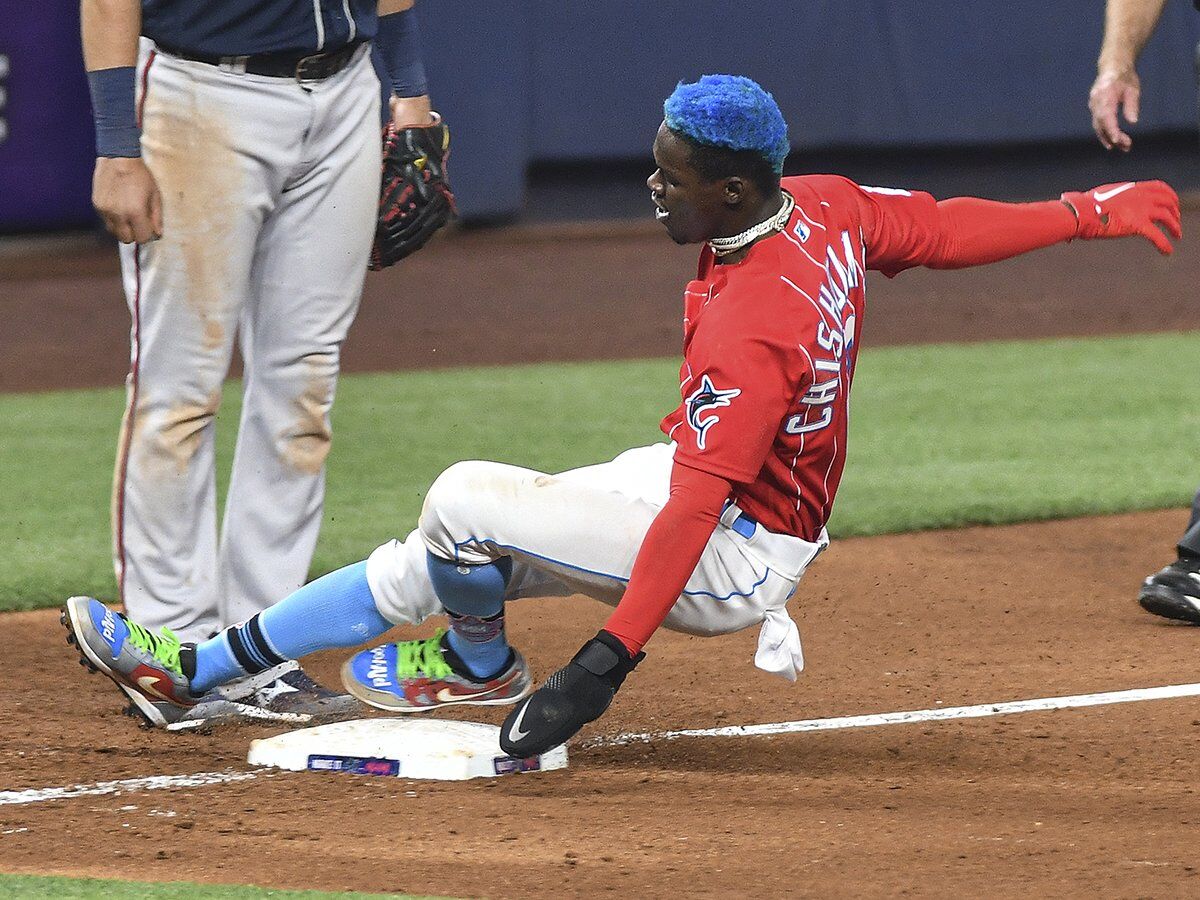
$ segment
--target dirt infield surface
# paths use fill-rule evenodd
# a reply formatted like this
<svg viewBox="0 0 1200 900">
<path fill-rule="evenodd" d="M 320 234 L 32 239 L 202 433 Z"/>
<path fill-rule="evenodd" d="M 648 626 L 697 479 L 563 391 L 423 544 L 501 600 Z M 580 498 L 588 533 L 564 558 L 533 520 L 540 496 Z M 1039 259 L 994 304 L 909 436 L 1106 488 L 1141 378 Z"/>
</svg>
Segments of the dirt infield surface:
<svg viewBox="0 0 1200 900">
<path fill-rule="evenodd" d="M 281 774 L 238 783 L 0 806 L 0 870 L 502 897 L 623 896 L 762 896 L 1027 895 L 1179 896 L 1200 890 L 1194 840 L 1200 807 L 1194 762 L 1200 727 L 1200 700 L 1184 699 L 981 719 L 770 737 L 694 739 L 574 752 L 567 771 L 447 784 L 312 773 Z M 1197 630 L 1156 621 L 1135 607 L 1136 576 L 1158 565 L 1182 522 L 1176 511 L 992 529 L 976 529 L 840 542 L 811 570 L 793 607 L 805 640 L 809 667 L 795 686 L 752 669 L 754 634 L 707 640 L 662 633 L 606 718 L 583 735 L 792 720 L 1196 682 Z M 205 735 L 144 732 L 120 715 L 112 684 L 77 667 L 52 611 L 8 615 L 0 721 L 4 788 L 34 788 L 154 775 L 243 769 L 248 741 L 272 730 L 248 726 Z M 603 622 L 604 607 L 583 598 L 514 603 L 510 633 L 542 678 Z M 333 679 L 337 658 L 322 658 L 312 669 Z"/>
<path fill-rule="evenodd" d="M 1194 775 L 1200 701 L 1180 699 L 979 719 L 757 738 L 701 738 L 574 751 L 568 771 L 456 784 L 314 774 L 280 774 L 225 784 L 0 805 L 0 871 L 509 897 L 615 894 L 628 896 L 1183 895 L 1200 891 L 1195 838 L 1200 806 Z M 662 633 L 608 715 L 584 736 L 909 710 L 1196 682 L 1198 630 L 1155 621 L 1133 603 L 1139 577 L 1162 564 L 1185 519 L 1171 511 L 991 529 L 974 529 L 838 542 L 814 567 L 791 605 L 805 639 L 809 668 L 794 687 L 752 668 L 753 633 L 706 641 Z M 345 350 L 348 370 L 677 353 L 679 296 L 695 255 L 635 227 L 552 243 L 537 235 L 460 234 L 439 242 L 404 268 L 370 278 L 365 305 Z M 1063 248 L 971 273 L 913 273 L 873 286 L 867 345 L 1200 328 L 1200 255 L 1187 248 L 1169 262 L 1132 242 Z M 204 735 L 145 732 L 120 714 L 116 690 L 77 667 L 52 611 L 6 615 L 0 687 L 0 790 L 36 789 L 156 775 L 243 770 L 248 741 L 274 731 L 249 725 Z M 126 364 L 128 323 L 108 248 L 78 256 L 0 261 L 2 391 L 120 383 Z M 605 608 L 582 598 L 514 603 L 510 633 L 543 678 L 602 623 Z M 339 655 L 314 661 L 313 672 L 333 682 Z M 1200 215 L 1189 212 L 1184 229 L 1200 228 Z"/>
</svg>

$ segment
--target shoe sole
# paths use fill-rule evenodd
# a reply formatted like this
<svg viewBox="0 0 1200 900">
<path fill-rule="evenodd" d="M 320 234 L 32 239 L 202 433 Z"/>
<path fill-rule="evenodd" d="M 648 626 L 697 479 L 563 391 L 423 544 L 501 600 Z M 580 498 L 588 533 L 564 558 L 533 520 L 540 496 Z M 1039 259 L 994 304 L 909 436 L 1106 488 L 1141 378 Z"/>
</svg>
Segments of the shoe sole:
<svg viewBox="0 0 1200 900">
<path fill-rule="evenodd" d="M 1176 591 L 1151 585 L 1146 588 L 1139 594 L 1138 602 L 1146 611 L 1163 618 L 1200 625 L 1200 606 L 1190 601 Z"/>
<path fill-rule="evenodd" d="M 372 707 L 390 712 L 406 714 L 431 712 L 435 710 L 465 705 L 498 706 L 515 704 L 533 693 L 533 685 L 531 680 L 518 696 L 489 699 L 472 699 L 466 698 L 449 702 L 442 702 L 428 706 L 405 706 L 393 705 L 388 699 L 391 695 L 365 688 L 353 679 L 351 669 L 352 660 L 347 660 L 340 671 L 343 685 L 350 694 L 358 700 Z"/>
<path fill-rule="evenodd" d="M 141 719 L 143 724 L 150 728 L 164 728 L 168 726 L 167 719 L 150 700 L 140 693 L 121 682 L 115 681 L 116 685 L 128 701 L 128 705 L 125 711 L 127 715 Z"/>
<path fill-rule="evenodd" d="M 206 702 L 196 705 L 205 707 L 205 715 L 194 718 L 181 718 L 169 721 L 162 713 L 156 704 L 123 683 L 118 682 L 117 686 L 128 701 L 125 714 L 141 720 L 141 724 L 149 728 L 162 728 L 169 731 L 208 729 L 214 726 L 250 722 L 291 725 L 314 725 L 339 719 L 322 717 L 311 714 L 275 711 L 229 699 Z M 187 709 L 179 708 L 181 716 L 185 716 L 197 706 Z M 209 711 L 209 707 L 217 708 Z"/>
</svg>

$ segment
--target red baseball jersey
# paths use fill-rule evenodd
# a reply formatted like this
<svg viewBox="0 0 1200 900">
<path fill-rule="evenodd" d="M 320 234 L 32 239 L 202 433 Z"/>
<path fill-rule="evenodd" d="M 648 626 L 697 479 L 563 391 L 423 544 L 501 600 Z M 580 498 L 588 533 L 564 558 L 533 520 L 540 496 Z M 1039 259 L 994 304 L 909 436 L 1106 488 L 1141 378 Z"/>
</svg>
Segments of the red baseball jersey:
<svg viewBox="0 0 1200 900">
<path fill-rule="evenodd" d="M 936 201 L 929 194 L 859 186 L 841 176 L 810 175 L 783 179 L 782 185 L 797 202 L 785 230 L 757 242 L 741 262 L 722 266 L 707 245 L 701 252 L 697 279 L 688 284 L 684 299 L 684 361 L 680 371 L 682 404 L 662 421 L 662 430 L 677 443 L 676 462 L 734 481 L 732 500 L 767 529 L 815 541 L 828 519 L 843 470 L 847 442 L 848 402 L 865 308 L 864 273 L 869 267 L 891 275 L 922 262 L 938 240 Z"/>
</svg>

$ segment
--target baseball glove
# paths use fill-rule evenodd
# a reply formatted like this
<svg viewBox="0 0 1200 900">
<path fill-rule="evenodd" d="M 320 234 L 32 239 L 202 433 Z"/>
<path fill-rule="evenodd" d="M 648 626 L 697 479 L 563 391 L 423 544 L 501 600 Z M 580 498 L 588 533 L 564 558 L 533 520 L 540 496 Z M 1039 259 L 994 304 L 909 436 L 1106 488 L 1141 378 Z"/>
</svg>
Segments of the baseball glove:
<svg viewBox="0 0 1200 900">
<path fill-rule="evenodd" d="M 446 164 L 449 154 L 450 132 L 439 115 L 434 113 L 434 123 L 427 126 L 399 128 L 390 123 L 384 131 L 381 196 L 375 237 L 369 261 L 369 270 L 379 270 L 390 266 L 421 248 L 455 213 L 455 201 L 447 180 Z"/>
</svg>

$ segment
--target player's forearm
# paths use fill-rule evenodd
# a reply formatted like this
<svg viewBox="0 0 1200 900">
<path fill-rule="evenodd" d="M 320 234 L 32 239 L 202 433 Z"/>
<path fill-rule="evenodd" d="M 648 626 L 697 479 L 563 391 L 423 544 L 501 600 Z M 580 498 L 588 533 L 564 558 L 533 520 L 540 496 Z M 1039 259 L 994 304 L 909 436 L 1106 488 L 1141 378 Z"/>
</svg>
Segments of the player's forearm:
<svg viewBox="0 0 1200 900">
<path fill-rule="evenodd" d="M 939 234 L 924 265 L 936 269 L 955 269 L 991 263 L 1072 239 L 1076 236 L 1077 220 L 1070 208 L 1058 200 L 1029 203 L 1008 203 L 961 196 L 937 203 Z"/>
<path fill-rule="evenodd" d="M 375 43 L 388 78 L 393 98 L 392 109 L 393 119 L 398 125 L 413 124 L 425 125 L 429 120 L 430 104 L 418 24 L 412 0 L 379 0 L 379 25 Z"/>
<path fill-rule="evenodd" d="M 1131 71 L 1160 18 L 1167 0 L 1108 0 L 1105 18 L 1105 30 L 1097 70 L 1101 73 L 1118 73 Z"/>
<path fill-rule="evenodd" d="M 723 505 L 731 490 L 730 482 L 720 477 L 676 464 L 672 473 L 672 488 L 670 498 L 651 525 L 638 552 L 625 594 L 603 629 L 615 636 L 634 654 L 638 652 L 666 617 L 692 575 L 717 524 Z"/>
<path fill-rule="evenodd" d="M 134 103 L 135 93 L 135 68 L 141 24 L 141 0 L 81 0 L 81 26 L 84 61 L 87 72 L 95 126 L 97 156 L 101 158 L 135 158 L 140 156 L 140 135 Z"/>
<path fill-rule="evenodd" d="M 85 67 L 89 72 L 135 65 L 137 60 L 138 40 L 141 28 L 141 0 L 81 0 L 81 28 L 83 52 Z"/>
</svg>

